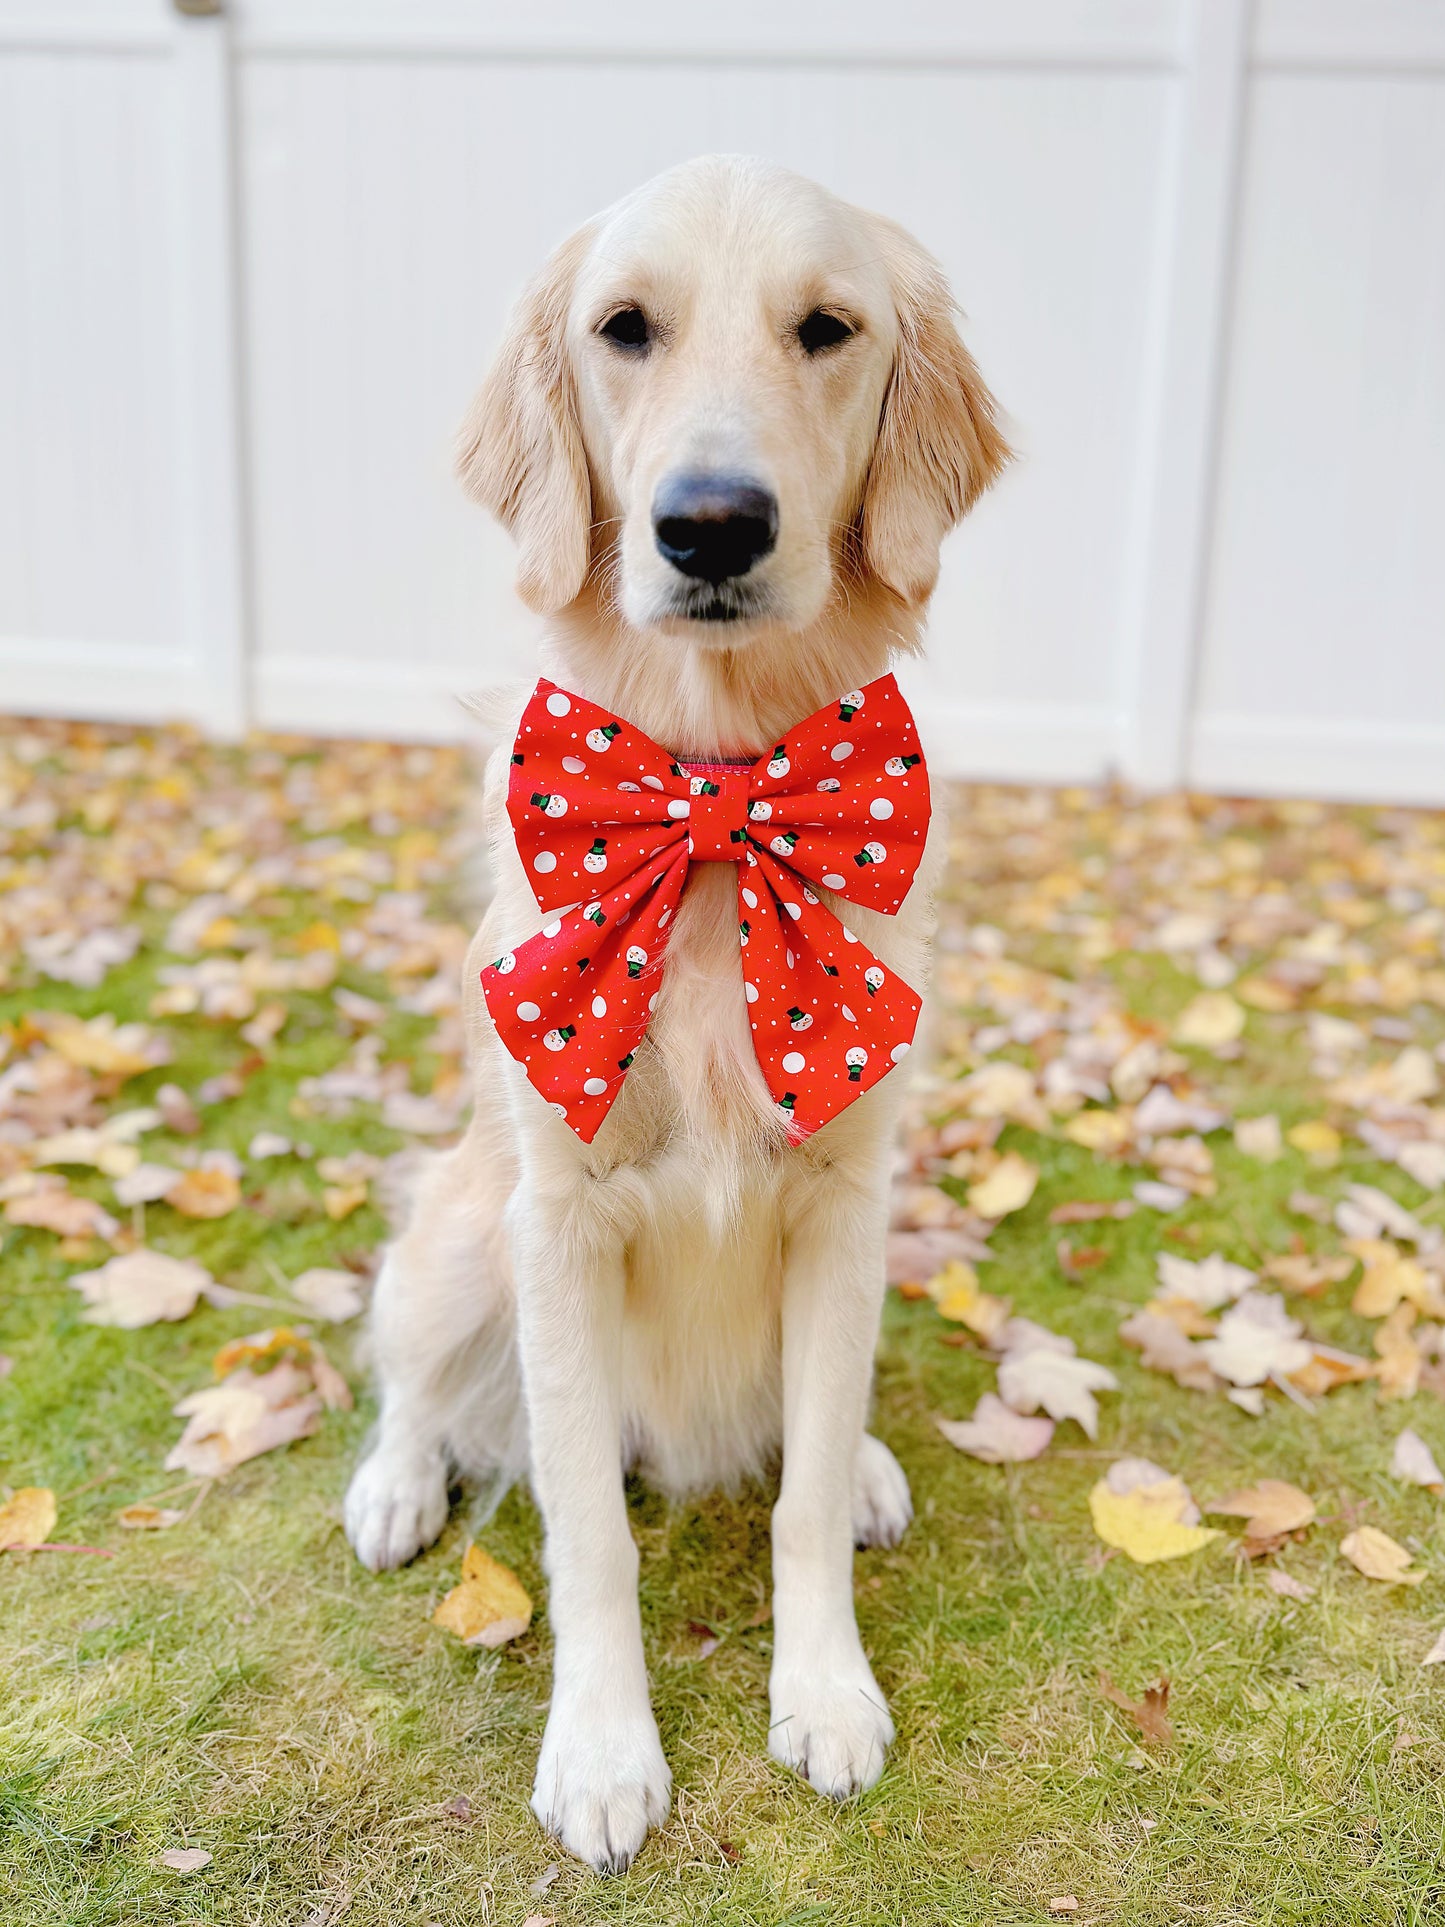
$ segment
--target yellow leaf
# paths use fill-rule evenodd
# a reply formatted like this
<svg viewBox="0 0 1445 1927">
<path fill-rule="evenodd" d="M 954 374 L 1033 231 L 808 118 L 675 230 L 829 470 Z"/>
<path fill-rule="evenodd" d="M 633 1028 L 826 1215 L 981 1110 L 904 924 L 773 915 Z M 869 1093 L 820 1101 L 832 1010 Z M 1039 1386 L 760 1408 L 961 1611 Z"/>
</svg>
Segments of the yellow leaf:
<svg viewBox="0 0 1445 1927">
<path fill-rule="evenodd" d="M 223 1378 L 242 1365 L 248 1366 L 291 1349 L 302 1359 L 310 1354 L 312 1348 L 308 1336 L 288 1326 L 282 1326 L 230 1341 L 219 1349 L 213 1358 L 213 1368 L 217 1379 Z"/>
<path fill-rule="evenodd" d="M 1174 1033 L 1177 1042 L 1201 1048 L 1213 1049 L 1237 1039 L 1244 1030 L 1246 1018 L 1244 1008 L 1226 991 L 1205 991 L 1194 997 L 1181 1014 Z"/>
<path fill-rule="evenodd" d="M 332 923 L 317 919 L 300 932 L 296 940 L 298 948 L 304 952 L 325 949 L 339 952 L 341 944 L 340 933 Z"/>
<path fill-rule="evenodd" d="M 1213 1513 L 1247 1519 L 1249 1537 L 1263 1538 L 1300 1529 L 1312 1523 L 1316 1516 L 1315 1502 L 1296 1486 L 1280 1480 L 1265 1477 L 1249 1487 L 1230 1492 L 1206 1508 Z"/>
<path fill-rule="evenodd" d="M 1111 1153 L 1121 1150 L 1131 1139 L 1131 1126 L 1128 1120 L 1115 1111 L 1098 1108 L 1083 1111 L 1072 1118 L 1064 1127 L 1064 1135 L 1073 1142 L 1094 1153 Z"/>
<path fill-rule="evenodd" d="M 952 1260 L 926 1286 L 927 1293 L 933 1298 L 942 1317 L 962 1324 L 985 1340 L 992 1339 L 1007 1321 L 1011 1311 L 1011 1302 L 980 1290 L 973 1267 L 959 1260 Z"/>
<path fill-rule="evenodd" d="M 1304 1121 L 1291 1128 L 1286 1135 L 1289 1144 L 1306 1155 L 1314 1165 L 1323 1169 L 1336 1163 L 1340 1154 L 1342 1141 L 1338 1131 L 1322 1119 Z"/>
<path fill-rule="evenodd" d="M 1373 1526 L 1363 1526 L 1351 1532 L 1341 1543 L 1340 1552 L 1365 1576 L 1385 1583 L 1420 1584 L 1428 1575 L 1423 1571 L 1409 1571 L 1413 1555 L 1383 1532 Z"/>
<path fill-rule="evenodd" d="M 972 1186 L 967 1194 L 969 1206 L 982 1217 L 997 1219 L 1023 1208 L 1032 1197 L 1039 1175 L 1037 1168 L 1015 1151 L 1002 1156 L 987 1177 Z"/>
<path fill-rule="evenodd" d="M 57 1508 L 53 1491 L 47 1488 L 21 1488 L 7 1501 L 0 1505 L 0 1549 L 30 1549 L 45 1543 L 53 1530 L 57 1519 Z"/>
<path fill-rule="evenodd" d="M 241 1200 L 241 1184 L 233 1173 L 222 1167 L 203 1166 L 185 1172 L 179 1181 L 165 1192 L 165 1203 L 183 1215 L 194 1219 L 212 1219 L 228 1215 Z"/>
<path fill-rule="evenodd" d="M 367 1198 L 367 1186 L 364 1181 L 353 1185 L 327 1186 L 323 1191 L 323 1205 L 327 1216 L 334 1221 L 341 1221 L 365 1203 Z"/>
<path fill-rule="evenodd" d="M 1393 1312 L 1403 1300 L 1424 1309 L 1432 1297 L 1430 1279 L 1417 1261 L 1404 1255 L 1388 1239 L 1357 1238 L 1346 1240 L 1346 1248 L 1361 1260 L 1364 1270 L 1352 1301 L 1352 1309 L 1363 1317 L 1384 1318 Z"/>
<path fill-rule="evenodd" d="M 435 1609 L 432 1620 L 470 1645 L 496 1647 L 520 1636 L 530 1624 L 533 1602 L 513 1572 L 493 1559 L 479 1544 L 467 1547 L 463 1562 L 461 1583 L 450 1591 Z"/>
<path fill-rule="evenodd" d="M 1090 1495 L 1090 1508 L 1096 1533 L 1105 1544 L 1125 1552 L 1135 1563 L 1148 1564 L 1185 1556 L 1222 1535 L 1220 1529 L 1184 1524 L 1183 1517 L 1192 1508 L 1188 1491 L 1181 1480 L 1173 1476 L 1149 1485 L 1140 1485 L 1122 1494 L 1112 1491 L 1106 1478 L 1095 1485 Z"/>
</svg>

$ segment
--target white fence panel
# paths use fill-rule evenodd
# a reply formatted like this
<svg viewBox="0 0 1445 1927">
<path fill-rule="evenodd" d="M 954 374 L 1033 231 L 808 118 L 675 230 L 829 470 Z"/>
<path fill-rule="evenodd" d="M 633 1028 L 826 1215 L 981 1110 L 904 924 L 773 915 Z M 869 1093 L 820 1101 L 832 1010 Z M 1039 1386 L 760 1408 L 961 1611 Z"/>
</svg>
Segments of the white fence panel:
<svg viewBox="0 0 1445 1927">
<path fill-rule="evenodd" d="M 512 596 L 510 545 L 461 499 L 449 474 L 449 438 L 521 282 L 555 241 L 600 205 L 676 159 L 712 148 L 767 153 L 905 221 L 942 257 L 970 317 L 968 335 L 1012 419 L 1023 460 L 948 547 L 927 665 L 912 676 L 945 759 L 964 772 L 1067 779 L 1119 769 L 1143 781 L 1445 799 L 1445 0 L 837 0 L 820 44 L 817 9 L 803 0 L 751 0 L 705 12 L 650 0 L 600 14 L 591 0 L 520 9 L 489 0 L 222 0 L 216 17 L 184 20 L 165 0 L 0 0 L 0 702 L 5 708 L 434 735 L 461 726 L 454 695 L 514 666 L 529 629 Z"/>
</svg>

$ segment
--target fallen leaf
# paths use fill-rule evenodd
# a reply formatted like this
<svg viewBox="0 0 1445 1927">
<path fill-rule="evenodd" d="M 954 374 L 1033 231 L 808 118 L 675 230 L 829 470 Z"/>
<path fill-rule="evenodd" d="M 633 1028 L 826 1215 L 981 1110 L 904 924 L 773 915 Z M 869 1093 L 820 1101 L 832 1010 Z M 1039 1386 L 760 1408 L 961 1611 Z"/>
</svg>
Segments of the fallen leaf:
<svg viewBox="0 0 1445 1927">
<path fill-rule="evenodd" d="M 1121 1151 L 1132 1139 L 1131 1121 L 1117 1112 L 1105 1109 L 1091 1109 L 1078 1113 L 1064 1125 L 1064 1135 L 1073 1142 L 1097 1155 L 1106 1155 Z"/>
<path fill-rule="evenodd" d="M 188 1874 L 199 1871 L 212 1863 L 214 1857 L 211 1852 L 201 1849 L 170 1849 L 161 1851 L 157 1856 L 158 1862 L 170 1869 L 182 1874 Z"/>
<path fill-rule="evenodd" d="M 970 1187 L 967 1195 L 970 1208 L 986 1219 L 998 1219 L 1024 1208 L 1032 1198 L 1039 1176 L 1038 1168 L 1015 1151 L 1004 1155 L 984 1179 Z"/>
<path fill-rule="evenodd" d="M 182 1180 L 184 1173 L 177 1168 L 156 1163 L 143 1162 L 136 1165 L 126 1174 L 115 1179 L 112 1186 L 117 1203 L 127 1208 L 164 1199 Z"/>
<path fill-rule="evenodd" d="M 1081 1200 L 1062 1203 L 1050 1211 L 1049 1221 L 1052 1225 L 1063 1226 L 1109 1219 L 1122 1220 L 1132 1216 L 1137 1208 L 1133 1200 L 1098 1201 Z"/>
<path fill-rule="evenodd" d="M 48 1542 L 57 1520 L 57 1507 L 54 1492 L 47 1488 L 20 1488 L 7 1500 L 0 1504 L 0 1550 L 32 1549 Z"/>
<path fill-rule="evenodd" d="M 1162 1299 L 1183 1301 L 1207 1312 L 1237 1301 L 1257 1282 L 1256 1274 L 1247 1268 L 1228 1261 L 1216 1252 L 1202 1260 L 1192 1261 L 1167 1253 L 1160 1253 L 1155 1260 Z"/>
<path fill-rule="evenodd" d="M 1341 1134 L 1324 1120 L 1312 1120 L 1303 1122 L 1291 1128 L 1286 1134 L 1287 1142 L 1306 1156 L 1310 1162 L 1320 1168 L 1332 1167 L 1338 1160 L 1342 1146 Z"/>
<path fill-rule="evenodd" d="M 1216 1337 L 1201 1342 L 1200 1348 L 1208 1364 L 1221 1377 L 1238 1387 L 1252 1387 L 1303 1369 L 1311 1361 L 1312 1347 L 1301 1337 L 1302 1326 L 1288 1315 L 1281 1298 L 1254 1291 L 1245 1293 L 1221 1318 Z"/>
<path fill-rule="evenodd" d="M 1167 1676 L 1162 1676 L 1155 1686 L 1147 1689 L 1140 1701 L 1131 1700 L 1112 1680 L 1107 1673 L 1100 1672 L 1099 1685 L 1102 1696 L 1127 1714 L 1136 1724 L 1141 1738 L 1147 1743 L 1168 1747 L 1173 1741 L 1173 1729 L 1167 1713 L 1170 1691 L 1170 1682 Z"/>
<path fill-rule="evenodd" d="M 87 1303 L 86 1322 L 125 1329 L 136 1329 L 163 1321 L 174 1322 L 192 1313 L 202 1292 L 215 1282 L 209 1270 L 194 1261 L 177 1259 L 142 1246 L 90 1271 L 73 1274 L 68 1282 L 82 1293 Z"/>
<path fill-rule="evenodd" d="M 1438 1493 L 1445 1492 L 1445 1474 L 1439 1467 L 1428 1444 L 1411 1428 L 1406 1428 L 1396 1440 L 1390 1467 L 1393 1476 L 1405 1482 L 1424 1487 Z"/>
<path fill-rule="evenodd" d="M 1310 1600 L 1314 1595 L 1314 1589 L 1278 1568 L 1269 1568 L 1263 1573 L 1265 1584 L 1275 1593 L 1302 1603 Z"/>
<path fill-rule="evenodd" d="M 165 1467 L 210 1479 L 221 1478 L 252 1457 L 311 1435 L 321 1422 L 322 1402 L 310 1373 L 288 1358 L 264 1374 L 254 1375 L 246 1366 L 232 1373 L 223 1383 L 187 1396 L 173 1407 L 175 1415 L 188 1419 L 181 1438 L 165 1459 Z"/>
<path fill-rule="evenodd" d="M 1283 1152 L 1283 1139 L 1278 1117 L 1271 1113 L 1236 1121 L 1233 1134 L 1236 1147 L 1242 1154 L 1266 1163 L 1275 1161 Z"/>
<path fill-rule="evenodd" d="M 1052 1897 L 1048 1903 L 1050 1913 L 1058 1915 L 1073 1913 L 1078 1910 L 1079 1904 L 1076 1896 L 1070 1895 Z"/>
<path fill-rule="evenodd" d="M 356 1184 L 324 1187 L 322 1196 L 324 1209 L 327 1217 L 338 1223 L 366 1203 L 368 1188 L 364 1181 Z"/>
<path fill-rule="evenodd" d="M 1439 1665 L 1445 1664 L 1445 1631 L 1442 1632 L 1421 1662 L 1422 1666 Z"/>
<path fill-rule="evenodd" d="M 1418 1314 L 1414 1304 L 1402 1303 L 1375 1329 L 1373 1346 L 1381 1361 L 1377 1374 L 1381 1401 L 1413 1397 L 1418 1389 L 1423 1363 L 1423 1356 L 1412 1333 Z"/>
<path fill-rule="evenodd" d="M 1066 1352 L 1033 1340 L 1005 1351 L 998 1370 L 998 1391 L 1003 1401 L 1017 1413 L 1026 1415 L 1042 1410 L 1055 1420 L 1075 1419 L 1091 1439 L 1097 1437 L 1098 1411 L 1095 1392 L 1119 1389 L 1115 1375 L 1103 1365 L 1074 1355 L 1072 1343 L 1065 1340 Z M 1022 1320 L 1012 1320 L 1008 1329 L 1029 1323 Z"/>
<path fill-rule="evenodd" d="M 6 1202 L 4 1216 L 14 1225 L 51 1231 L 64 1239 L 111 1238 L 120 1228 L 117 1220 L 95 1200 L 71 1192 L 63 1179 L 36 1179 L 33 1189 Z"/>
<path fill-rule="evenodd" d="M 1262 1478 L 1252 1486 L 1227 1493 L 1206 1508 L 1212 1514 L 1244 1518 L 1247 1522 L 1246 1542 L 1271 1538 L 1300 1530 L 1312 1523 L 1317 1515 L 1314 1501 L 1296 1486 L 1274 1478 Z"/>
<path fill-rule="evenodd" d="M 455 1634 L 464 1644 L 496 1647 L 520 1636 L 529 1626 L 533 1609 L 531 1599 L 513 1572 L 493 1559 L 480 1545 L 472 1543 L 464 1555 L 461 1582 L 446 1595 L 432 1614 L 433 1622 Z"/>
<path fill-rule="evenodd" d="M 160 1508 L 150 1504 L 137 1502 L 126 1506 L 117 1513 L 117 1522 L 125 1530 L 163 1530 L 172 1527 L 181 1521 L 185 1515 L 180 1509 Z"/>
<path fill-rule="evenodd" d="M 1147 1307 L 1120 1326 L 1119 1335 L 1123 1342 L 1140 1350 L 1143 1364 L 1149 1369 L 1169 1374 L 1184 1388 L 1205 1392 L 1217 1390 L 1221 1382 L 1196 1346 L 1188 1338 L 1174 1319 Z"/>
<path fill-rule="evenodd" d="M 1007 1323 L 1011 1312 L 1010 1301 L 996 1297 L 981 1290 L 972 1266 L 954 1260 L 926 1284 L 928 1295 L 933 1298 L 941 1316 L 950 1321 L 961 1323 L 987 1342 L 993 1340 Z"/>
<path fill-rule="evenodd" d="M 1222 1535 L 1220 1529 L 1200 1526 L 1198 1509 L 1183 1481 L 1146 1461 L 1121 1460 L 1091 1490 L 1089 1502 L 1095 1530 L 1102 1542 L 1123 1552 L 1138 1564 L 1150 1564 L 1185 1556 Z"/>
<path fill-rule="evenodd" d="M 1245 1027 L 1246 1015 L 1244 1008 L 1226 990 L 1200 992 L 1181 1013 L 1174 1032 L 1175 1041 L 1190 1046 L 1213 1050 L 1240 1037 Z"/>
<path fill-rule="evenodd" d="M 980 1398 L 972 1418 L 964 1421 L 937 1420 L 938 1429 L 952 1446 L 989 1464 L 1030 1461 L 1040 1456 L 1050 1443 L 1055 1429 L 1053 1419 L 1024 1416 L 1014 1411 L 994 1394 L 985 1392 Z"/>
<path fill-rule="evenodd" d="M 213 1219 L 228 1215 L 241 1201 L 241 1186 L 238 1178 L 227 1168 L 216 1166 L 199 1166 L 183 1173 L 179 1181 L 165 1192 L 165 1203 L 184 1216 L 196 1219 Z"/>
<path fill-rule="evenodd" d="M 317 1316 L 330 1322 L 344 1322 L 358 1315 L 364 1303 L 355 1274 L 338 1269 L 312 1268 L 298 1275 L 288 1287 L 289 1295 Z"/>
<path fill-rule="evenodd" d="M 1411 1571 L 1412 1555 L 1384 1532 L 1372 1526 L 1363 1526 L 1354 1530 L 1341 1542 L 1340 1551 L 1364 1576 L 1386 1583 L 1415 1585 L 1420 1583 L 1429 1575 L 1423 1570 Z"/>
</svg>

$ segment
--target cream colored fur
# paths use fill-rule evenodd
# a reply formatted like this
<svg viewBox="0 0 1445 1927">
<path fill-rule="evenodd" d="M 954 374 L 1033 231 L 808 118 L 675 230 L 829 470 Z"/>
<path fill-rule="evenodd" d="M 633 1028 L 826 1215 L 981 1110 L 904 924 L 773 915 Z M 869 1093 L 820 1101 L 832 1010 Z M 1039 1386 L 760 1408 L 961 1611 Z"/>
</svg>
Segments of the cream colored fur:
<svg viewBox="0 0 1445 1927">
<path fill-rule="evenodd" d="M 498 886 L 465 968 L 474 1111 L 465 1140 L 426 1170 L 378 1282 L 373 1327 L 382 1419 L 346 1498 L 346 1529 L 362 1561 L 376 1569 L 408 1561 L 441 1531 L 453 1472 L 528 1477 L 544 1517 L 556 1675 L 532 1802 L 543 1824 L 595 1868 L 623 1867 L 668 1809 L 670 1781 L 649 1703 L 622 1471 L 632 1465 L 674 1495 L 783 1466 L 773 1521 L 774 1617 L 770 1750 L 838 1798 L 876 1779 L 894 1729 L 858 1638 L 852 1604 L 852 1544 L 895 1542 L 911 1517 L 906 1479 L 886 1448 L 863 1432 L 881 1297 L 889 1173 L 902 1074 L 896 1072 L 805 1143 L 791 1148 L 755 1063 L 742 991 L 732 866 L 697 866 L 672 929 L 657 1013 L 613 1111 L 591 1148 L 579 1143 L 499 1047 L 479 989 L 480 966 L 542 925 L 505 818 L 507 748 L 492 758 L 484 798 Z M 901 230 L 778 168 L 717 157 L 666 174 L 568 240 L 527 295 L 463 432 L 459 467 L 472 492 L 516 534 L 522 596 L 550 617 L 543 669 L 682 755 L 759 752 L 800 719 L 915 648 L 943 537 L 1007 458 L 989 397 L 956 332 L 940 271 Z M 736 624 L 688 622 L 669 609 L 677 578 L 652 541 L 650 507 L 659 478 L 679 465 L 744 468 L 774 490 L 780 506 L 777 548 L 756 569 L 767 609 Z M 864 942 L 916 987 L 927 977 L 931 890 L 942 840 L 937 828 L 900 917 L 845 911 Z M 858 331 L 842 349 L 810 359 L 792 331 L 818 305 L 846 314 Z M 658 330 L 645 356 L 622 354 L 596 330 L 622 304 L 642 306 Z M 525 690 L 492 699 L 498 740 L 508 747 Z"/>
</svg>

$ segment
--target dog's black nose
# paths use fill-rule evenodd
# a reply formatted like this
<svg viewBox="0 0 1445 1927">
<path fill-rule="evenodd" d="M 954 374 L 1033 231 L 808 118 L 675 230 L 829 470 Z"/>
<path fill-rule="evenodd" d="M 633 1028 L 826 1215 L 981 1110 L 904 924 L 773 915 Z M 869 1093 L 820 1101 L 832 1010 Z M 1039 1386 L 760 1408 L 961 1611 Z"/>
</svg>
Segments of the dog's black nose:
<svg viewBox="0 0 1445 1927">
<path fill-rule="evenodd" d="M 717 584 L 744 575 L 775 546 L 778 516 L 777 500 L 770 491 L 746 476 L 703 472 L 682 472 L 663 479 L 652 506 L 657 550 L 684 575 Z"/>
</svg>

